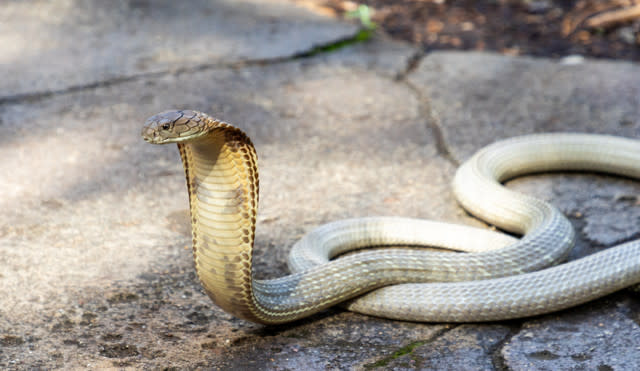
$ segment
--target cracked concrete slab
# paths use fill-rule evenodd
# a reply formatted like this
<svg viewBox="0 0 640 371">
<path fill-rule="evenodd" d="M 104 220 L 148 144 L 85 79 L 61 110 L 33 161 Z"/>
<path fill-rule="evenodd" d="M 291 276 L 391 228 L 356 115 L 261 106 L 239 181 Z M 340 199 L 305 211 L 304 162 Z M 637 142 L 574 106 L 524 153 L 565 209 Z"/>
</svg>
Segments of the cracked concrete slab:
<svg viewBox="0 0 640 371">
<path fill-rule="evenodd" d="M 564 66 L 553 61 L 469 53 L 433 53 L 416 63 L 416 49 L 380 38 L 368 43 L 354 45 L 330 54 L 257 65 L 183 70 L 179 73 L 147 74 L 130 80 L 68 92 L 14 100 L 0 105 L 0 156 L 0 195 L 0 350 L 0 369 L 77 368 L 336 369 L 502 369 L 621 368 L 638 363 L 638 296 L 628 289 L 586 305 L 538 318 L 486 324 L 421 324 L 372 318 L 332 309 L 297 323 L 269 328 L 237 320 L 213 306 L 198 284 L 191 260 L 187 197 L 178 153 L 174 146 L 160 147 L 143 143 L 138 133 L 146 116 L 170 108 L 200 109 L 242 127 L 252 138 L 258 150 L 262 191 L 258 222 L 255 267 L 260 278 L 284 275 L 287 250 L 302 234 L 323 223 L 341 218 L 374 215 L 400 215 L 481 225 L 458 208 L 448 187 L 456 167 L 447 155 L 460 160 L 491 140 L 541 130 L 595 131 L 636 137 L 639 125 L 638 65 L 587 61 L 583 66 Z M 638 185 L 625 179 L 587 175 L 546 175 L 513 180 L 507 186 L 552 201 L 570 216 L 580 235 L 573 259 L 636 236 Z M 168 13 L 178 5 L 159 2 L 152 11 Z M 290 12 L 273 15 L 275 24 L 288 24 Z M 70 25 L 66 19 L 49 27 L 63 33 Z M 148 3 L 132 0 L 117 6 L 139 7 Z M 176 60 L 171 68 L 191 65 L 189 60 Z M 131 32 L 144 34 L 145 20 Z M 42 88 L 24 85 L 27 95 Z M 242 14 L 252 2 L 237 4 Z M 266 2 L 266 10 L 285 3 Z M 232 3 L 210 2 L 223 9 Z M 111 58 L 112 68 L 120 68 L 117 58 Z M 325 18 L 320 24 L 338 24 Z"/>
<path fill-rule="evenodd" d="M 539 59 L 526 57 L 511 58 L 489 53 L 435 52 L 423 59 L 410 78 L 411 83 L 418 88 L 429 98 L 435 117 L 439 120 L 443 135 L 453 157 L 459 162 L 467 158 L 480 148 L 500 138 L 539 132 L 575 131 L 597 133 L 609 133 L 636 138 L 640 133 L 640 77 L 637 72 L 637 64 L 626 62 L 590 61 L 575 65 L 562 64 L 562 60 Z"/>
<path fill-rule="evenodd" d="M 502 138 L 539 132 L 571 131 L 610 134 L 631 137 L 640 136 L 640 82 L 637 65 L 631 63 L 591 61 L 578 65 L 564 65 L 562 61 L 528 58 L 506 58 L 493 54 L 477 53 L 441 52 L 427 56 L 410 77 L 411 83 L 422 91 L 429 100 L 433 115 L 437 121 L 451 156 L 459 163 L 485 145 Z M 551 176 L 536 176 L 528 180 L 520 179 L 512 182 L 514 188 L 552 202 L 573 219 L 586 240 L 575 249 L 572 256 L 577 257 L 601 248 L 623 242 L 640 234 L 637 221 L 640 216 L 637 201 L 638 188 L 634 182 L 614 177 L 580 175 L 560 180 Z"/>
<path fill-rule="evenodd" d="M 494 361 L 489 355 L 494 351 L 511 332 L 509 326 L 497 325 L 461 325 L 443 333 L 431 341 L 424 341 L 412 344 L 403 352 L 397 353 L 388 360 L 384 359 L 373 365 L 380 368 L 398 370 L 424 369 L 433 370 L 490 370 L 495 368 Z"/>
<path fill-rule="evenodd" d="M 0 99 L 20 95 L 61 90 L 71 87 L 87 85 L 148 73 L 179 70 L 202 66 L 226 65 L 245 61 L 284 58 L 307 51 L 316 46 L 352 36 L 356 31 L 356 26 L 317 15 L 284 0 L 230 0 L 156 1 L 140 0 L 103 2 L 71 0 L 49 1 L 31 0 L 5 2 L 0 7 L 0 44 L 4 46 L 0 58 L 0 71 L 3 81 Z"/>
<path fill-rule="evenodd" d="M 502 355 L 506 361 L 506 366 L 511 369 L 527 369 L 546 370 L 571 369 L 616 370 L 634 370 L 640 368 L 640 327 L 633 318 L 637 312 L 637 303 L 632 303 L 627 299 L 622 299 L 615 295 L 616 301 L 602 301 L 599 305 L 572 310 L 572 316 L 562 319 L 552 316 L 532 321 L 524 326 L 519 333 L 510 340 L 509 344 L 502 349 Z M 615 308 L 623 304 L 622 309 Z"/>
<path fill-rule="evenodd" d="M 403 83 L 391 80 L 414 54 L 413 48 L 380 41 L 312 59 L 238 69 L 210 70 L 151 78 L 1 106 L 3 129 L 1 155 L 18 160 L 3 162 L 1 172 L 13 175 L 2 180 L 2 239 L 0 245 L 4 265 L 1 328 L 7 346 L 2 353 L 4 367 L 160 366 L 241 368 L 259 365 L 341 365 L 370 363 L 408 342 L 430 337 L 443 327 L 362 318 L 351 313 L 312 318 L 307 325 L 270 330 L 234 319 L 210 305 L 193 275 L 184 181 L 176 148 L 145 145 L 138 134 L 145 117 L 168 107 L 193 107 L 237 124 L 250 134 L 259 152 L 262 190 L 255 266 L 259 277 L 273 277 L 285 273 L 284 261 L 289 247 L 298 237 L 321 223 L 341 218 L 385 214 L 472 221 L 455 206 L 448 184 L 454 167 L 437 156 L 416 95 Z M 435 201 L 431 194 L 443 195 Z"/>
<path fill-rule="evenodd" d="M 637 138 L 640 133 L 640 66 L 622 62 L 588 61 L 580 65 L 564 65 L 559 61 L 529 58 L 513 58 L 481 53 L 438 52 L 425 57 L 408 80 L 428 98 L 433 120 L 444 139 L 447 153 L 459 163 L 481 147 L 496 140 L 529 133 L 563 131 L 602 133 Z M 509 369 L 571 369 L 575 368 L 634 369 L 640 361 L 637 345 L 628 338 L 640 338 L 640 331 L 637 326 L 637 295 L 630 289 L 578 308 L 546 316 L 532 322 L 523 320 L 524 328 L 505 341 L 505 346 L 498 354 L 498 363 Z M 578 240 L 568 259 L 573 260 L 640 236 L 638 197 L 640 187 L 637 182 L 617 177 L 591 174 L 546 174 L 520 178 L 508 182 L 506 186 L 517 191 L 550 201 L 569 217 L 578 233 Z M 579 325 L 573 325 L 577 312 L 583 319 Z M 586 358 L 574 355 L 584 353 Z M 602 305 L 613 300 L 611 305 Z"/>
</svg>

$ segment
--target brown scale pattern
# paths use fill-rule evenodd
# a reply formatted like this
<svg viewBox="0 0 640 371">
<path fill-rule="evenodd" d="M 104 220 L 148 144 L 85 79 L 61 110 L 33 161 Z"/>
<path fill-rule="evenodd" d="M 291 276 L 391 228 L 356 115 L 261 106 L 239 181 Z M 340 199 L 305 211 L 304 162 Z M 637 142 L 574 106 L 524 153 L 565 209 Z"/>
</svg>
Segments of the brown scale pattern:
<svg viewBox="0 0 640 371">
<path fill-rule="evenodd" d="M 187 154 L 187 150 L 186 146 L 182 143 L 178 143 L 178 147 L 184 169 L 190 208 L 190 216 L 191 224 L 193 225 L 197 223 L 196 215 L 194 215 L 192 198 L 195 197 L 193 187 L 192 188 L 193 182 L 190 176 L 190 154 Z M 197 235 L 196 231 L 192 228 L 192 249 L 194 262 L 196 258 L 197 248 Z"/>
</svg>

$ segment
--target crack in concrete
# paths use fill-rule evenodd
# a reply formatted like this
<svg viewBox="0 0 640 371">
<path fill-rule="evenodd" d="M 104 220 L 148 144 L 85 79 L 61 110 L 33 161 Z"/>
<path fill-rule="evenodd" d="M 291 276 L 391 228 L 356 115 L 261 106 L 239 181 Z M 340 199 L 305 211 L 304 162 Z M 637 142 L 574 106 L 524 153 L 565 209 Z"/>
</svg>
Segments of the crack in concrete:
<svg viewBox="0 0 640 371">
<path fill-rule="evenodd" d="M 445 138 L 441 123 L 436 112 L 432 109 L 429 98 L 416 86 L 410 82 L 408 78 L 410 74 L 414 72 L 427 54 L 421 51 L 416 53 L 408 59 L 405 69 L 396 75 L 396 81 L 403 83 L 414 94 L 418 101 L 420 114 L 425 117 L 427 129 L 432 133 L 435 142 L 437 153 L 443 157 L 457 168 L 460 164 L 453 154 Z"/>
<path fill-rule="evenodd" d="M 127 76 L 116 77 L 108 80 L 99 81 L 91 83 L 79 85 L 74 85 L 61 89 L 11 95 L 9 96 L 0 97 L 0 106 L 8 104 L 21 103 L 23 102 L 30 103 L 36 102 L 53 96 L 62 95 L 104 87 L 112 86 L 122 83 L 156 77 L 161 77 L 171 73 L 170 71 L 160 71 Z"/>
<path fill-rule="evenodd" d="M 492 364 L 494 369 L 498 371 L 507 371 L 511 369 L 506 365 L 506 361 L 501 352 L 506 344 L 516 335 L 522 330 L 523 322 L 517 322 L 517 324 L 505 325 L 509 327 L 509 332 L 502 340 L 498 342 L 489 349 L 488 353 L 491 357 Z"/>
<path fill-rule="evenodd" d="M 425 56 L 424 52 L 419 50 L 409 57 L 406 64 L 405 68 L 401 71 L 396 74 L 395 80 L 399 82 L 406 82 L 408 75 L 412 73 L 419 65 L 422 60 Z"/>
<path fill-rule="evenodd" d="M 640 284 L 636 284 L 624 289 L 632 295 L 629 295 L 630 301 L 630 312 L 626 314 L 636 325 L 640 326 L 640 299 L 638 299 L 640 296 Z"/>
<path fill-rule="evenodd" d="M 428 124 L 433 134 L 436 141 L 436 146 L 440 154 L 447 160 L 457 168 L 461 165 L 461 162 L 455 158 L 445 138 L 441 123 L 436 112 L 433 111 L 429 102 L 425 100 L 425 110 L 429 113 L 428 120 Z"/>
<path fill-rule="evenodd" d="M 400 348 L 394 352 L 390 355 L 383 358 L 377 361 L 367 364 L 363 365 L 364 369 L 373 369 L 387 366 L 389 362 L 401 357 L 412 354 L 413 350 L 418 347 L 431 343 L 435 341 L 447 333 L 451 331 L 460 326 L 461 325 L 454 325 L 450 327 L 446 327 L 435 332 L 432 336 L 427 339 L 423 340 L 414 341 Z M 421 365 L 415 364 L 419 368 Z"/>
<path fill-rule="evenodd" d="M 302 59 L 314 57 L 318 55 L 330 53 L 346 47 L 367 41 L 371 35 L 362 35 L 365 30 L 359 29 L 354 34 L 321 44 L 313 46 L 309 49 L 285 56 L 270 58 L 251 59 L 224 63 L 202 64 L 190 67 L 182 67 L 167 69 L 161 71 L 141 73 L 125 76 L 120 76 L 105 80 L 78 85 L 73 85 L 60 89 L 26 93 L 6 96 L 0 96 L 0 106 L 8 104 L 22 103 L 23 102 L 32 103 L 55 96 L 117 85 L 123 83 L 167 76 L 194 73 L 207 70 L 226 69 L 239 69 L 256 66 L 276 65 Z"/>
</svg>

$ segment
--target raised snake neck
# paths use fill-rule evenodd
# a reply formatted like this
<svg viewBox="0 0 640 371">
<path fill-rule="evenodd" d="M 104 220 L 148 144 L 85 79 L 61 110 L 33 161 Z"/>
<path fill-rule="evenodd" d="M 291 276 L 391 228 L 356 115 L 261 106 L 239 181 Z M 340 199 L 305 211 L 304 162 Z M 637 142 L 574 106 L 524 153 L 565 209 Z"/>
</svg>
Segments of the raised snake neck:
<svg viewBox="0 0 640 371">
<path fill-rule="evenodd" d="M 548 203 L 505 189 L 500 182 L 525 173 L 561 170 L 589 170 L 640 178 L 640 143 L 630 139 L 588 134 L 551 134 L 520 137 L 496 143 L 481 150 L 459 168 L 454 181 L 454 191 L 461 205 L 472 214 L 507 231 L 524 236 L 519 240 L 487 230 L 415 219 L 383 217 L 343 220 L 323 225 L 305 236 L 292 247 L 288 265 L 294 273 L 277 279 L 255 280 L 252 274 L 252 253 L 258 201 L 258 174 L 256 153 L 250 139 L 239 129 L 197 111 L 165 111 L 148 119 L 142 132 L 144 140 L 157 144 L 177 142 L 185 170 L 190 202 L 194 260 L 199 279 L 210 298 L 224 310 L 238 317 L 259 323 L 272 324 L 294 321 L 346 300 L 348 309 L 381 317 L 428 322 L 468 322 L 510 319 L 552 312 L 582 303 L 640 282 L 640 241 L 632 241 L 572 262 L 547 268 L 565 259 L 574 242 L 574 231 L 567 219 Z M 403 245 L 439 247 L 474 253 L 446 253 L 413 249 L 392 248 L 358 252 L 330 261 L 332 257 L 367 246 Z"/>
</svg>

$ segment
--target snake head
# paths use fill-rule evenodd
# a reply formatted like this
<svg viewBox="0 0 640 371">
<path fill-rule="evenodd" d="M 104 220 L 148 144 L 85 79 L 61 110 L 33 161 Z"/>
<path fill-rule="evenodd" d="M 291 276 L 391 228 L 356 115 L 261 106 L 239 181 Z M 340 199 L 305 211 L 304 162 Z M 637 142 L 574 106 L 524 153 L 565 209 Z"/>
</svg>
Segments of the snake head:
<svg viewBox="0 0 640 371">
<path fill-rule="evenodd" d="M 173 110 L 159 113 L 147 119 L 142 130 L 142 136 L 144 140 L 150 143 L 157 144 L 174 143 L 197 138 L 206 134 L 208 130 L 208 126 L 204 118 L 204 114 L 196 111 L 186 110 Z"/>
</svg>

